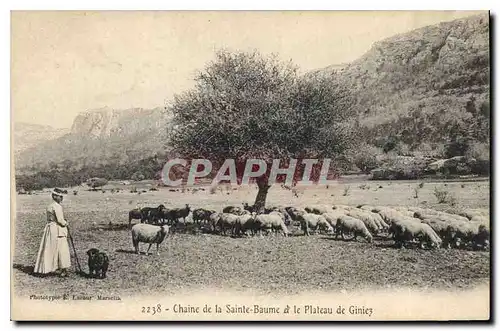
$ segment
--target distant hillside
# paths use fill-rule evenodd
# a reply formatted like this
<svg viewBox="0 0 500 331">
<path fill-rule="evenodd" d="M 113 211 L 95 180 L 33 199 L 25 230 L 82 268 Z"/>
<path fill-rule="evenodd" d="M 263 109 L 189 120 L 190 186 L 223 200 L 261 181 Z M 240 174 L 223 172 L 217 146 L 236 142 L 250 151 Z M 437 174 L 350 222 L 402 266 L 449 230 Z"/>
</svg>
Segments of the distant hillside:
<svg viewBox="0 0 500 331">
<path fill-rule="evenodd" d="M 345 84 L 349 85 L 356 96 L 356 106 L 359 116 L 359 125 L 364 128 L 367 142 L 375 142 L 380 148 L 390 140 L 403 143 L 411 150 L 421 148 L 427 149 L 437 148 L 437 145 L 450 143 L 459 138 L 470 139 L 484 143 L 488 143 L 489 127 L 490 70 L 489 61 L 489 18 L 486 14 L 456 20 L 422 28 L 377 42 L 366 54 L 344 68 L 328 67 L 316 72 L 323 74 L 338 74 Z"/>
<path fill-rule="evenodd" d="M 48 126 L 33 124 L 19 122 L 14 124 L 13 138 L 14 152 L 16 156 L 23 151 L 30 148 L 35 146 L 43 142 L 52 140 L 60 137 L 68 133 L 70 131 L 67 129 L 63 129 L 55 128 Z"/>
<path fill-rule="evenodd" d="M 72 167 L 91 166 L 109 163 L 124 163 L 149 157 L 164 149 L 165 138 L 168 134 L 169 126 L 169 117 L 163 108 L 145 109 L 114 110 L 105 108 L 81 113 L 76 117 L 69 133 L 50 141 L 43 142 L 35 147 L 27 149 L 16 158 L 17 167 L 28 167 L 43 168 L 51 165 L 64 163 L 65 167 Z"/>
<path fill-rule="evenodd" d="M 490 95 L 489 15 L 484 14 L 422 28 L 377 42 L 359 59 L 349 64 L 338 64 L 310 72 L 309 75 L 332 75 L 348 86 L 355 96 L 356 119 L 358 132 L 353 132 L 353 137 L 361 137 L 366 144 L 355 151 L 354 163 L 364 171 L 377 168 L 380 155 L 386 156 L 388 152 L 404 156 L 431 156 L 436 158 L 451 157 L 458 155 L 472 156 L 481 161 L 484 169 L 489 169 Z M 26 130 L 16 128 L 14 135 L 17 141 L 15 148 L 24 151 L 16 157 L 16 167 L 32 173 L 40 169 L 47 170 L 38 177 L 60 176 L 61 170 L 66 171 L 65 181 L 73 181 L 76 169 L 83 180 L 91 175 L 124 179 L 132 176 L 150 178 L 157 175 L 164 161 L 171 117 L 164 108 L 115 110 L 105 108 L 81 113 L 75 120 L 69 133 L 58 132 L 51 141 L 51 131 L 33 130 L 32 139 L 25 134 Z M 35 147 L 34 143 L 37 139 L 43 142 Z M 37 181 L 30 177 L 27 181 Z M 31 146 L 26 141 L 33 141 Z"/>
</svg>

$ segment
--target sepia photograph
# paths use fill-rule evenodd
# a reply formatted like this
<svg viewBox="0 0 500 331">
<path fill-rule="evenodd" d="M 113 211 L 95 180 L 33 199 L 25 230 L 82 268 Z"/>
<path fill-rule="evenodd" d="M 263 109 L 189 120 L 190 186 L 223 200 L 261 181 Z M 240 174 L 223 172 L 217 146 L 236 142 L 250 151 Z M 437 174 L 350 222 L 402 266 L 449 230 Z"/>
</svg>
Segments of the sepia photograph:
<svg viewBox="0 0 500 331">
<path fill-rule="evenodd" d="M 487 321 L 491 319 L 491 260 L 490 65 L 491 15 L 490 11 L 284 11 L 60 11 L 14 10 L 10 12 L 11 184 L 11 321 L 119 320 L 162 321 Z"/>
</svg>

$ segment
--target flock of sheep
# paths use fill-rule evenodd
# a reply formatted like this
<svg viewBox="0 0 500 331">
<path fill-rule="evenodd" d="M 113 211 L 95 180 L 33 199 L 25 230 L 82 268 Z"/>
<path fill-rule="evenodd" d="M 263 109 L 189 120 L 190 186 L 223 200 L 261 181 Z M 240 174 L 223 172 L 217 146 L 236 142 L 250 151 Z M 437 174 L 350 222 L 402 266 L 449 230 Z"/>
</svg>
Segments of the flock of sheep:
<svg viewBox="0 0 500 331">
<path fill-rule="evenodd" d="M 374 236 L 392 238 L 398 248 L 409 247 L 416 244 L 423 248 L 459 248 L 488 249 L 490 241 L 489 214 L 487 210 L 471 209 L 457 214 L 416 207 L 386 207 L 366 205 L 353 206 L 339 205 L 319 205 L 302 208 L 292 207 L 271 207 L 258 214 L 247 203 L 242 206 L 227 206 L 220 212 L 215 210 L 200 208 L 192 210 L 189 204 L 182 208 L 167 209 L 163 204 L 155 208 L 148 207 L 131 210 L 129 214 L 129 226 L 132 230 L 132 237 L 135 250 L 139 253 L 138 246 L 139 242 L 150 243 L 147 253 L 153 244 L 157 243 L 157 252 L 161 243 L 172 229 L 176 229 L 182 219 L 183 224 L 190 223 L 207 228 L 213 233 L 236 236 L 251 236 L 274 233 L 282 233 L 285 237 L 290 234 L 290 227 L 300 228 L 305 236 L 315 233 L 322 233 L 330 235 L 341 236 L 343 240 L 356 240 L 360 237 L 370 244 Z M 132 219 L 140 219 L 141 223 L 131 226 Z"/>
</svg>

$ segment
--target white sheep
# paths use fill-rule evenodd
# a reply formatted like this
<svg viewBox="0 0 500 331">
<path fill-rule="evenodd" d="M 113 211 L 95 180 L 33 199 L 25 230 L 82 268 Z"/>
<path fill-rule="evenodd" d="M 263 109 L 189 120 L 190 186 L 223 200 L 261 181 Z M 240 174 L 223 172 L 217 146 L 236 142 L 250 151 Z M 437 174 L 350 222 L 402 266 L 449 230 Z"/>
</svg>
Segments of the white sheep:
<svg viewBox="0 0 500 331">
<path fill-rule="evenodd" d="M 332 227 L 335 227 L 337 223 L 338 218 L 343 215 L 347 215 L 346 214 L 347 211 L 342 209 L 338 209 L 331 211 L 332 212 L 322 214 L 322 215 Z"/>
<path fill-rule="evenodd" d="M 353 234 L 353 240 L 357 240 L 356 239 L 358 235 L 362 237 L 366 240 L 371 243 L 374 238 L 365 225 L 361 220 L 346 215 L 338 218 L 336 228 L 336 239 L 340 233 L 340 235 L 345 241 L 345 234 Z"/>
<path fill-rule="evenodd" d="M 159 245 L 162 243 L 169 232 L 169 226 L 167 225 L 160 226 L 143 223 L 138 223 L 131 228 L 132 240 L 136 255 L 139 254 L 139 243 L 148 243 L 149 245 L 146 254 L 147 256 L 152 245 L 152 244 L 156 244 L 156 252 L 159 256 Z"/>
<path fill-rule="evenodd" d="M 404 224 L 409 222 L 414 223 L 420 223 L 421 221 L 420 219 L 412 217 L 405 216 L 400 214 L 400 215 L 401 216 L 392 218 L 389 227 L 388 231 L 388 235 L 393 237 L 396 242 L 396 244 L 399 244 L 404 228 Z"/>
<path fill-rule="evenodd" d="M 284 215 L 285 224 L 288 225 L 291 223 L 291 217 L 286 208 L 282 206 L 272 206 L 274 207 L 266 208 L 265 214 L 268 214 L 272 212 L 278 212 Z"/>
<path fill-rule="evenodd" d="M 357 208 L 369 214 L 373 217 L 373 219 L 377 225 L 377 227 L 386 230 L 389 228 L 389 225 L 384 221 L 382 217 L 378 212 L 383 209 L 382 207 L 371 205 L 359 205 Z"/>
<path fill-rule="evenodd" d="M 468 220 L 467 218 L 457 215 L 441 212 L 437 212 L 433 214 L 432 214 L 424 212 L 425 213 L 415 213 L 415 217 L 416 217 L 423 220 L 424 219 L 430 219 L 437 218 L 443 221 L 448 221 L 452 222 L 456 221 L 461 222 L 467 222 Z"/>
<path fill-rule="evenodd" d="M 453 214 L 444 212 L 439 212 L 438 215 L 442 217 L 456 219 L 454 220 L 465 222 L 469 220 L 467 217 L 461 216 L 457 214 Z"/>
<path fill-rule="evenodd" d="M 239 235 L 240 234 L 249 234 L 245 231 L 249 230 L 254 231 L 254 220 L 256 216 L 256 212 L 254 212 L 250 214 L 244 214 L 240 216 L 236 219 L 236 223 L 234 224 L 235 230 L 234 229 L 235 234 Z"/>
<path fill-rule="evenodd" d="M 371 211 L 376 208 L 374 207 L 376 206 L 371 205 L 363 204 L 359 205 L 355 208 L 361 209 L 367 211 Z"/>
<path fill-rule="evenodd" d="M 301 215 L 300 221 L 301 219 L 301 228 L 304 232 L 304 235 L 310 236 L 310 228 L 314 231 L 318 230 L 320 231 L 324 231 L 328 233 L 333 233 L 333 228 L 329 222 L 321 215 L 314 214 L 310 213 L 305 213 L 307 214 Z"/>
<path fill-rule="evenodd" d="M 463 222 L 457 224 L 454 229 L 456 232 L 455 239 L 455 243 L 457 247 L 471 245 L 472 248 L 481 247 L 484 249 L 488 247 L 489 243 L 490 231 L 488 227 L 483 224 L 476 222 Z"/>
<path fill-rule="evenodd" d="M 424 249 L 424 244 L 426 244 L 432 248 L 439 248 L 442 243 L 441 239 L 436 233 L 428 224 L 422 223 L 413 219 L 409 218 L 405 218 L 405 219 L 395 222 L 391 225 L 391 229 L 394 233 L 394 238 L 397 245 L 404 248 L 404 244 L 409 242 L 416 241 L 420 242 L 420 247 Z"/>
<path fill-rule="evenodd" d="M 220 215 L 220 213 L 216 212 L 212 213 L 211 213 L 209 217 L 209 221 L 208 221 L 211 227 L 212 227 L 212 231 L 215 232 L 219 223 Z"/>
<path fill-rule="evenodd" d="M 278 212 L 272 212 L 269 214 L 261 214 L 256 216 L 254 222 L 255 230 L 260 231 L 264 230 L 267 232 L 273 231 L 276 232 L 280 230 L 283 232 L 284 236 L 288 236 L 289 232 L 284 222 L 284 215 Z"/>
<path fill-rule="evenodd" d="M 415 211 L 413 217 L 415 217 L 424 220 L 422 219 L 427 219 L 435 217 L 439 217 L 443 220 L 452 220 L 465 221 L 469 220 L 465 217 L 455 214 L 444 212 L 426 208 L 427 209 L 422 209 Z"/>
<path fill-rule="evenodd" d="M 458 215 L 466 217 L 469 219 L 471 219 L 476 216 L 490 217 L 489 216 L 489 212 L 485 210 L 481 209 L 468 209 L 458 213 Z"/>
<path fill-rule="evenodd" d="M 373 205 L 361 205 L 356 208 L 361 209 L 367 211 L 379 213 L 378 212 L 382 209 L 386 207 L 382 207 Z"/>
<path fill-rule="evenodd" d="M 414 216 L 414 212 L 409 210 L 407 207 L 399 206 L 397 207 L 393 207 L 393 209 L 399 212 L 405 216 L 412 217 Z"/>
<path fill-rule="evenodd" d="M 456 231 L 451 231 L 455 222 L 451 221 L 444 221 L 439 218 L 435 217 L 436 218 L 430 218 L 422 220 L 422 223 L 427 224 L 434 230 L 443 241 L 442 246 L 446 248 L 451 248 L 451 244 L 453 243 Z"/>
<path fill-rule="evenodd" d="M 413 207 L 412 206 L 412 211 L 414 211 L 416 213 L 422 214 L 435 215 L 442 214 L 443 212 L 433 209 L 429 208 Z M 418 216 L 413 216 L 416 217 Z M 419 216 L 418 218 L 420 218 Z"/>
<path fill-rule="evenodd" d="M 292 221 L 291 224 L 293 224 L 295 226 L 300 226 L 300 223 L 301 215 L 308 213 L 303 209 L 301 208 L 291 207 L 284 208 L 288 213 Z"/>
<path fill-rule="evenodd" d="M 234 235 L 235 227 L 237 221 L 240 215 L 238 215 L 231 213 L 223 213 L 219 215 L 218 224 L 221 231 L 225 236 L 227 230 L 231 230 L 232 234 Z"/>
<path fill-rule="evenodd" d="M 413 217 L 414 216 L 404 216 L 403 218 L 404 220 L 416 223 L 421 223 L 422 221 L 421 219 Z"/>
<path fill-rule="evenodd" d="M 480 215 L 476 215 L 470 219 L 470 222 L 481 223 L 479 224 L 484 224 L 484 225 L 489 227 L 490 221 L 489 217 L 484 216 Z"/>
<path fill-rule="evenodd" d="M 352 206 L 344 205 L 332 205 L 332 208 L 330 209 L 337 210 L 349 210 L 353 208 Z"/>
<path fill-rule="evenodd" d="M 391 208 L 383 207 L 382 207 L 376 211 L 389 226 L 394 222 L 396 222 L 399 220 L 403 219 L 405 216 L 399 212 Z"/>
<path fill-rule="evenodd" d="M 389 229 L 389 225 L 383 220 L 380 214 L 374 212 L 368 211 L 365 212 L 369 214 L 373 217 L 373 219 L 379 228 L 383 230 L 381 231 L 385 231 Z"/>
<path fill-rule="evenodd" d="M 435 217 L 438 215 L 438 212 L 434 210 L 430 210 L 423 209 L 415 211 L 413 217 L 421 219 L 426 219 L 430 218 Z"/>
<path fill-rule="evenodd" d="M 320 233 L 323 232 L 323 233 L 332 234 L 334 233 L 334 227 L 328 222 L 324 216 L 320 215 L 317 216 L 319 216 L 318 218 L 317 227 Z"/>
<path fill-rule="evenodd" d="M 353 209 L 349 211 L 348 210 L 347 215 L 360 220 L 365 224 L 367 228 L 372 234 L 377 234 L 381 229 L 382 231 L 382 227 L 379 228 L 379 227 L 374 219 L 371 215 L 364 211 L 357 209 Z"/>
<path fill-rule="evenodd" d="M 320 215 L 326 213 L 327 213 L 333 210 L 333 208 L 325 205 L 314 205 L 312 206 L 308 206 L 304 208 L 307 213 L 310 213 Z"/>
<path fill-rule="evenodd" d="M 446 237 L 442 239 L 444 239 L 448 248 L 451 244 L 452 247 L 459 247 L 461 239 L 460 238 L 460 233 L 464 233 L 461 229 L 463 229 L 468 226 L 468 222 L 459 221 L 455 219 L 451 218 L 444 218 L 441 216 L 437 216 L 433 219 L 429 219 L 432 221 L 444 223 L 446 226 L 446 230 L 442 232 Z M 422 222 L 428 223 L 427 220 L 423 220 Z"/>
</svg>

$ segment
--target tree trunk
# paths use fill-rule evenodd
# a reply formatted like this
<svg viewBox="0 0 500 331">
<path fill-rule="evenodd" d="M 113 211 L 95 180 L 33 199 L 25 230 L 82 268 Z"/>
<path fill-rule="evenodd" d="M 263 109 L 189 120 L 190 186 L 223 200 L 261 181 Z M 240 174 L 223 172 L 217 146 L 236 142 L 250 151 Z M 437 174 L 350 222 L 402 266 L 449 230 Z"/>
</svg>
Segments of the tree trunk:
<svg viewBox="0 0 500 331">
<path fill-rule="evenodd" d="M 257 183 L 259 188 L 255 201 L 253 208 L 255 213 L 259 214 L 264 212 L 265 205 L 268 192 L 268 191 L 271 186 L 266 183 L 259 182 Z"/>
</svg>

